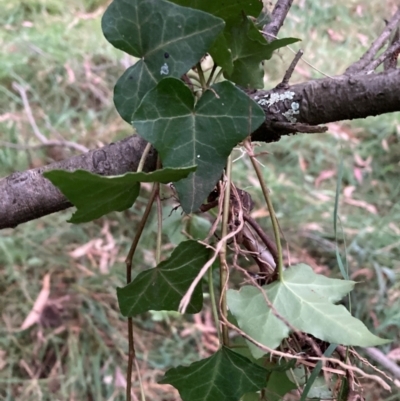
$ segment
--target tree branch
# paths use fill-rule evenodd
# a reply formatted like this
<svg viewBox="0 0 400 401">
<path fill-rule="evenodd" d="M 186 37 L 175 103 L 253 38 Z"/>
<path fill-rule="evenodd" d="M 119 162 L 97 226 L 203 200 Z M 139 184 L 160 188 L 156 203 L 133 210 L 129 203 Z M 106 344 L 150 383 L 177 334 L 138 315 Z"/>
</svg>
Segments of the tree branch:
<svg viewBox="0 0 400 401">
<path fill-rule="evenodd" d="M 316 126 L 336 121 L 359 118 L 400 111 L 400 91 L 396 90 L 400 85 L 400 68 L 377 74 L 333 77 L 312 81 L 291 86 L 286 89 L 274 89 L 267 91 L 258 91 L 250 96 L 264 108 L 266 115 L 265 123 L 251 135 L 253 141 L 272 142 L 279 140 L 281 136 L 299 132 L 320 132 L 325 128 Z M 146 143 L 142 138 L 134 136 L 123 140 L 72 158 L 43 167 L 13 174 L 0 180 L 0 229 L 14 227 L 24 222 L 70 207 L 71 205 L 58 189 L 42 176 L 42 172 L 53 169 L 62 169 L 70 171 L 81 169 L 104 175 L 117 175 L 136 170 Z M 155 169 L 156 157 L 154 150 L 148 156 L 144 170 L 151 171 Z"/>
<path fill-rule="evenodd" d="M 351 65 L 345 72 L 345 74 L 350 75 L 355 74 L 363 70 L 366 66 L 371 63 L 378 52 L 384 45 L 389 39 L 391 32 L 396 28 L 400 21 L 400 6 L 397 11 L 393 16 L 381 34 L 373 43 L 366 53 L 362 56 L 360 60 Z"/>
<path fill-rule="evenodd" d="M 43 177 L 42 173 L 49 170 L 60 169 L 71 171 L 82 169 L 101 175 L 117 175 L 136 170 L 147 142 L 138 136 L 131 136 L 120 141 L 62 161 L 50 164 L 46 166 L 21 172 L 16 172 L 7 177 L 0 180 L 0 228 L 13 228 L 22 223 L 71 207 L 72 205 L 56 187 L 48 180 Z M 151 171 L 155 169 L 156 161 L 156 152 L 152 151 L 148 156 L 143 171 Z"/>
<path fill-rule="evenodd" d="M 285 20 L 289 10 L 294 0 L 278 0 L 272 12 L 271 16 L 271 20 L 268 24 L 264 26 L 263 33 L 267 40 L 270 42 L 276 39 L 276 35 L 277 35 Z"/>
</svg>

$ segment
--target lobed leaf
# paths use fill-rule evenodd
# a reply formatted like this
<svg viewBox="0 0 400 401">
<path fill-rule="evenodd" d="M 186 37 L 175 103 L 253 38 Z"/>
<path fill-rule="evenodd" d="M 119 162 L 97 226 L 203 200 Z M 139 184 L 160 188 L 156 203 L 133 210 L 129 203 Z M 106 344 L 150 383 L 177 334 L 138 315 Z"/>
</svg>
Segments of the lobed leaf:
<svg viewBox="0 0 400 401">
<path fill-rule="evenodd" d="M 160 382 L 162 384 L 170 384 L 177 388 L 183 401 L 208 401 L 212 400 L 225 401 L 238 401 L 242 395 L 246 393 L 259 390 L 265 386 L 267 371 L 263 368 L 253 363 L 246 358 L 223 346 L 212 356 L 194 363 L 187 367 L 181 366 L 168 370 Z"/>
<path fill-rule="evenodd" d="M 167 183 L 179 180 L 186 177 L 192 172 L 196 170 L 196 165 L 184 168 L 167 168 L 148 173 L 141 172 L 137 173 L 128 173 L 118 176 L 102 176 L 94 174 L 84 170 L 78 170 L 71 172 L 60 170 L 51 170 L 42 174 L 54 184 L 68 199 L 77 209 L 73 215 L 69 222 L 74 223 L 81 223 L 91 221 L 100 217 L 113 211 L 122 211 L 131 207 L 135 201 L 139 193 L 140 187 L 140 182 L 154 182 Z"/>
<path fill-rule="evenodd" d="M 276 39 L 269 44 L 251 20 L 243 15 L 241 22 L 232 28 L 230 34 L 230 38 L 233 66 L 232 72 L 228 71 L 224 72 L 224 76 L 228 79 L 242 86 L 250 88 L 263 88 L 264 84 L 263 80 L 264 74 L 264 69 L 262 62 L 271 58 L 274 51 L 280 48 L 299 41 L 299 39 L 293 38 Z"/>
<path fill-rule="evenodd" d="M 261 12 L 263 5 L 260 0 L 238 0 L 229 2 L 210 0 L 173 0 L 174 3 L 184 6 L 204 11 L 224 20 L 225 24 L 224 30 L 220 33 L 210 49 L 209 52 L 213 59 L 227 74 L 231 74 L 234 68 L 232 52 L 234 38 L 232 38 L 232 29 L 240 25 L 243 19 L 243 15 L 257 17 Z"/>
<path fill-rule="evenodd" d="M 189 88 L 182 81 L 172 78 L 165 78 L 144 97 L 139 107 L 132 117 L 133 123 L 139 135 L 151 143 L 157 150 L 165 167 L 182 167 L 197 164 L 197 170 L 186 179 L 176 184 L 182 208 L 187 213 L 197 210 L 220 178 L 228 156 L 236 145 L 262 124 L 265 118 L 263 110 L 243 92 L 227 81 L 216 84 L 209 90 L 204 93 L 197 103 Z"/>
<path fill-rule="evenodd" d="M 161 80 L 166 77 L 174 77 L 179 78 L 198 62 L 207 51 L 224 26 L 224 21 L 204 12 L 180 6 L 164 0 L 114 0 L 107 9 L 102 19 L 102 29 L 105 37 L 113 46 L 127 53 L 140 59 L 121 76 L 114 89 L 114 102 L 117 109 L 123 119 L 130 123 L 131 116 L 139 104 L 143 96 Z"/>
<path fill-rule="evenodd" d="M 388 341 L 373 335 L 362 322 L 352 316 L 344 306 L 334 304 L 350 291 L 355 283 L 351 281 L 334 279 L 315 274 L 311 268 L 304 264 L 299 264 L 284 271 L 282 281 L 273 283 L 264 287 L 267 298 L 272 304 L 276 312 L 297 330 L 310 334 L 326 342 L 352 346 L 360 346 L 365 347 L 387 343 Z M 262 294 L 257 288 L 250 286 L 244 286 L 240 291 L 228 290 L 227 297 L 229 309 L 236 318 L 240 328 L 254 339 L 270 348 L 277 348 L 282 340 L 289 336 L 291 330 L 284 321 L 277 317 L 269 307 Z M 251 343 L 248 343 L 250 350 L 255 358 L 259 358 L 266 353 Z"/>
<path fill-rule="evenodd" d="M 207 261 L 209 256 L 209 252 L 207 248 L 196 241 L 190 240 L 189 241 L 181 242 L 173 252 L 169 259 L 160 263 L 157 267 L 141 272 L 131 283 L 124 287 L 117 289 L 118 300 L 121 312 L 124 316 L 133 316 L 151 310 L 178 310 L 180 301 L 203 266 Z M 187 313 L 197 313 L 202 309 L 203 297 L 201 282 L 196 288 L 187 309 Z"/>
<path fill-rule="evenodd" d="M 173 0 L 174 3 L 202 10 L 223 19 L 225 22 L 224 30 L 220 33 L 210 49 L 209 52 L 213 59 L 224 71 L 224 77 L 246 88 L 264 88 L 263 80 L 264 72 L 262 61 L 268 60 L 272 57 L 272 53 L 279 48 L 298 41 L 299 39 L 292 38 L 278 39 L 268 43 L 252 20 L 248 18 L 250 16 L 254 18 L 261 17 L 257 22 L 259 25 L 262 21 L 266 22 L 265 17 L 266 12 L 262 13 L 263 3 L 259 0 L 238 0 L 229 2 L 210 0 Z"/>
</svg>

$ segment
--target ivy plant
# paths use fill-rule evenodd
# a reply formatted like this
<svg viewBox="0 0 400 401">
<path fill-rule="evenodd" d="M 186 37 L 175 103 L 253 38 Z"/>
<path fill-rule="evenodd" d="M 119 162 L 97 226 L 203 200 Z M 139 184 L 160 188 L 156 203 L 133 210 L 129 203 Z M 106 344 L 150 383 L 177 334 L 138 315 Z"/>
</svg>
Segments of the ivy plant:
<svg viewBox="0 0 400 401">
<path fill-rule="evenodd" d="M 260 0 L 240 0 L 228 2 L 223 0 L 113 0 L 101 20 L 104 36 L 112 45 L 138 60 L 122 74 L 115 86 L 114 101 L 118 113 L 149 143 L 137 172 L 111 177 L 95 175 L 84 171 L 52 171 L 44 174 L 78 209 L 69 222 L 76 223 L 87 222 L 112 212 L 130 209 L 138 196 L 141 182 L 153 183 L 153 189 L 127 259 L 127 286 L 116 289 L 121 313 L 128 318 L 130 346 L 128 371 L 127 400 L 131 399 L 130 373 L 133 365 L 132 317 L 150 310 L 170 310 L 196 314 L 203 309 L 203 277 L 208 277 L 208 291 L 220 341 L 219 351 L 188 366 L 171 367 L 160 381 L 175 386 L 184 401 L 278 400 L 293 389 L 310 391 L 314 395 L 323 377 L 314 372 L 315 384 L 296 378 L 300 370 L 303 378 L 311 377 L 309 364 L 303 364 L 305 355 L 316 360 L 333 352 L 329 345 L 370 346 L 387 342 L 374 335 L 342 305 L 336 304 L 356 286 L 352 281 L 328 278 L 317 274 L 306 264 L 284 267 L 278 225 L 269 193 L 255 158 L 250 136 L 266 119 L 263 109 L 245 91 L 263 88 L 264 66 L 276 50 L 298 40 L 293 37 L 267 42 L 256 23 L 266 18 Z M 208 224 L 200 242 L 195 235 L 179 243 L 168 259 L 161 256 L 162 210 L 159 186 L 169 183 L 183 213 L 195 216 L 217 208 L 210 216 L 216 224 Z M 250 215 L 252 201 L 249 194 L 235 186 L 230 153 L 239 143 L 243 146 L 257 174 L 272 221 L 275 240 L 270 240 Z M 159 225 L 156 245 L 157 265 L 139 274 L 131 281 L 132 258 L 154 201 L 158 204 Z M 158 151 L 158 169 L 151 173 L 141 172 L 150 145 Z M 237 269 L 245 275 L 249 284 L 242 287 L 228 289 L 229 268 Z M 260 267 L 260 274 L 255 278 L 240 266 L 243 254 L 252 256 Z M 214 288 L 212 269 L 217 259 L 220 271 L 219 290 Z M 267 253 L 256 253 L 249 241 L 249 231 Z M 334 397 L 333 390 L 325 389 L 324 398 Z M 345 383 L 346 376 L 334 379 Z M 227 254 L 231 249 L 233 256 L 229 259 Z M 237 338 L 245 338 L 238 346 Z"/>
</svg>

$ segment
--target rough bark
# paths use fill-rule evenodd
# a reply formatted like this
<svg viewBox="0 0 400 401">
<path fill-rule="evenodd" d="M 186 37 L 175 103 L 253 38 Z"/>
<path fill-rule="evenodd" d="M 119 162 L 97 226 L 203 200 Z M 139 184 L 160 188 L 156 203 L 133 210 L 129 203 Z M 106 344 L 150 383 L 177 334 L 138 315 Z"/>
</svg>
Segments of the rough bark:
<svg viewBox="0 0 400 401">
<path fill-rule="evenodd" d="M 303 129 L 300 124 L 312 126 L 337 121 L 364 118 L 392 112 L 400 111 L 400 69 L 377 74 L 347 76 L 347 75 L 311 81 L 292 86 L 285 89 L 275 89 L 266 92 L 260 91 L 250 96 L 261 104 L 271 101 L 271 95 L 281 95 L 282 99 L 292 93 L 291 98 L 275 102 L 270 107 L 266 103 L 263 107 L 266 113 L 266 122 L 252 136 L 253 140 L 268 142 L 279 139 L 281 135 L 298 132 L 307 132 L 307 128 Z M 296 123 L 289 123 L 288 116 L 296 119 Z M 308 131 L 312 131 L 310 126 Z"/>
<path fill-rule="evenodd" d="M 52 185 L 50 181 L 43 177 L 42 173 L 49 170 L 60 169 L 71 171 L 82 169 L 101 175 L 117 175 L 136 170 L 147 142 L 137 136 L 132 136 L 115 143 L 111 143 L 103 148 L 93 150 L 71 158 L 42 167 L 21 172 L 16 172 L 7 177 L 0 180 L 0 228 L 13 228 L 22 223 L 71 207 L 72 205 L 58 189 Z M 156 152 L 152 151 L 147 157 L 144 171 L 151 171 L 155 169 L 156 163 Z"/>
<path fill-rule="evenodd" d="M 258 91 L 250 96 L 261 104 L 270 101 L 272 93 L 280 95 L 291 93 L 293 98 L 275 102 L 269 107 L 265 103 L 263 107 L 266 113 L 265 124 L 252 134 L 252 140 L 267 142 L 277 141 L 283 135 L 298 132 L 312 132 L 316 125 L 346 119 L 363 118 L 396 111 L 400 111 L 400 69 L 378 74 L 334 77 L 294 85 L 285 89 L 275 89 L 268 91 Z M 64 169 L 69 171 L 84 169 L 94 173 L 106 175 L 117 175 L 136 170 L 146 142 L 139 137 L 133 136 L 123 140 L 72 158 L 43 167 L 13 174 L 0 180 L 0 229 L 14 227 L 24 222 L 70 207 L 71 205 L 56 187 L 42 176 L 42 172 L 52 169 Z M 145 172 L 155 169 L 156 155 L 153 151 L 147 158 Z M 287 116 L 291 111 L 299 114 L 291 114 L 291 118 L 296 118 L 296 123 L 290 123 Z M 293 103 L 298 103 L 298 109 L 293 108 Z"/>
</svg>

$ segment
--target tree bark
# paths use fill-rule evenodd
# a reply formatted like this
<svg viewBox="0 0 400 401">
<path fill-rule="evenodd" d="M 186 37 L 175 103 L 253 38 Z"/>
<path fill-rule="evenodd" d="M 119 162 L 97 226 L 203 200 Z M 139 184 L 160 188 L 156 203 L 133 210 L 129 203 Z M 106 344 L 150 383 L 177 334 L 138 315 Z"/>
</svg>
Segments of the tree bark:
<svg viewBox="0 0 400 401">
<path fill-rule="evenodd" d="M 0 229 L 7 228 L 13 228 L 20 224 L 73 206 L 58 189 L 50 181 L 43 177 L 42 172 L 58 169 L 70 171 L 81 169 L 102 175 L 117 175 L 136 170 L 147 142 L 138 136 L 131 136 L 115 143 L 111 143 L 103 148 L 93 150 L 71 158 L 42 167 L 28 170 L 23 172 L 16 172 L 7 177 L 0 180 Z M 143 171 L 153 171 L 156 166 L 156 152 L 152 149 L 146 160 Z"/>
<path fill-rule="evenodd" d="M 281 136 L 301 132 L 320 132 L 324 131 L 317 125 L 348 119 L 363 118 L 391 112 L 400 111 L 400 68 L 382 73 L 347 76 L 347 75 L 311 81 L 283 88 L 255 92 L 250 96 L 262 106 L 266 114 L 265 123 L 251 135 L 253 141 L 273 142 L 279 140 Z M 92 151 L 43 167 L 15 173 L 0 180 L 0 229 L 17 227 L 17 225 L 72 206 L 59 190 L 42 176 L 42 172 L 54 169 L 61 169 L 71 171 L 82 169 L 102 175 L 117 175 L 136 170 L 146 143 L 143 139 L 137 136 L 132 136 Z M 147 158 L 144 171 L 151 171 L 155 169 L 156 161 L 156 152 L 152 151 Z"/>
</svg>

